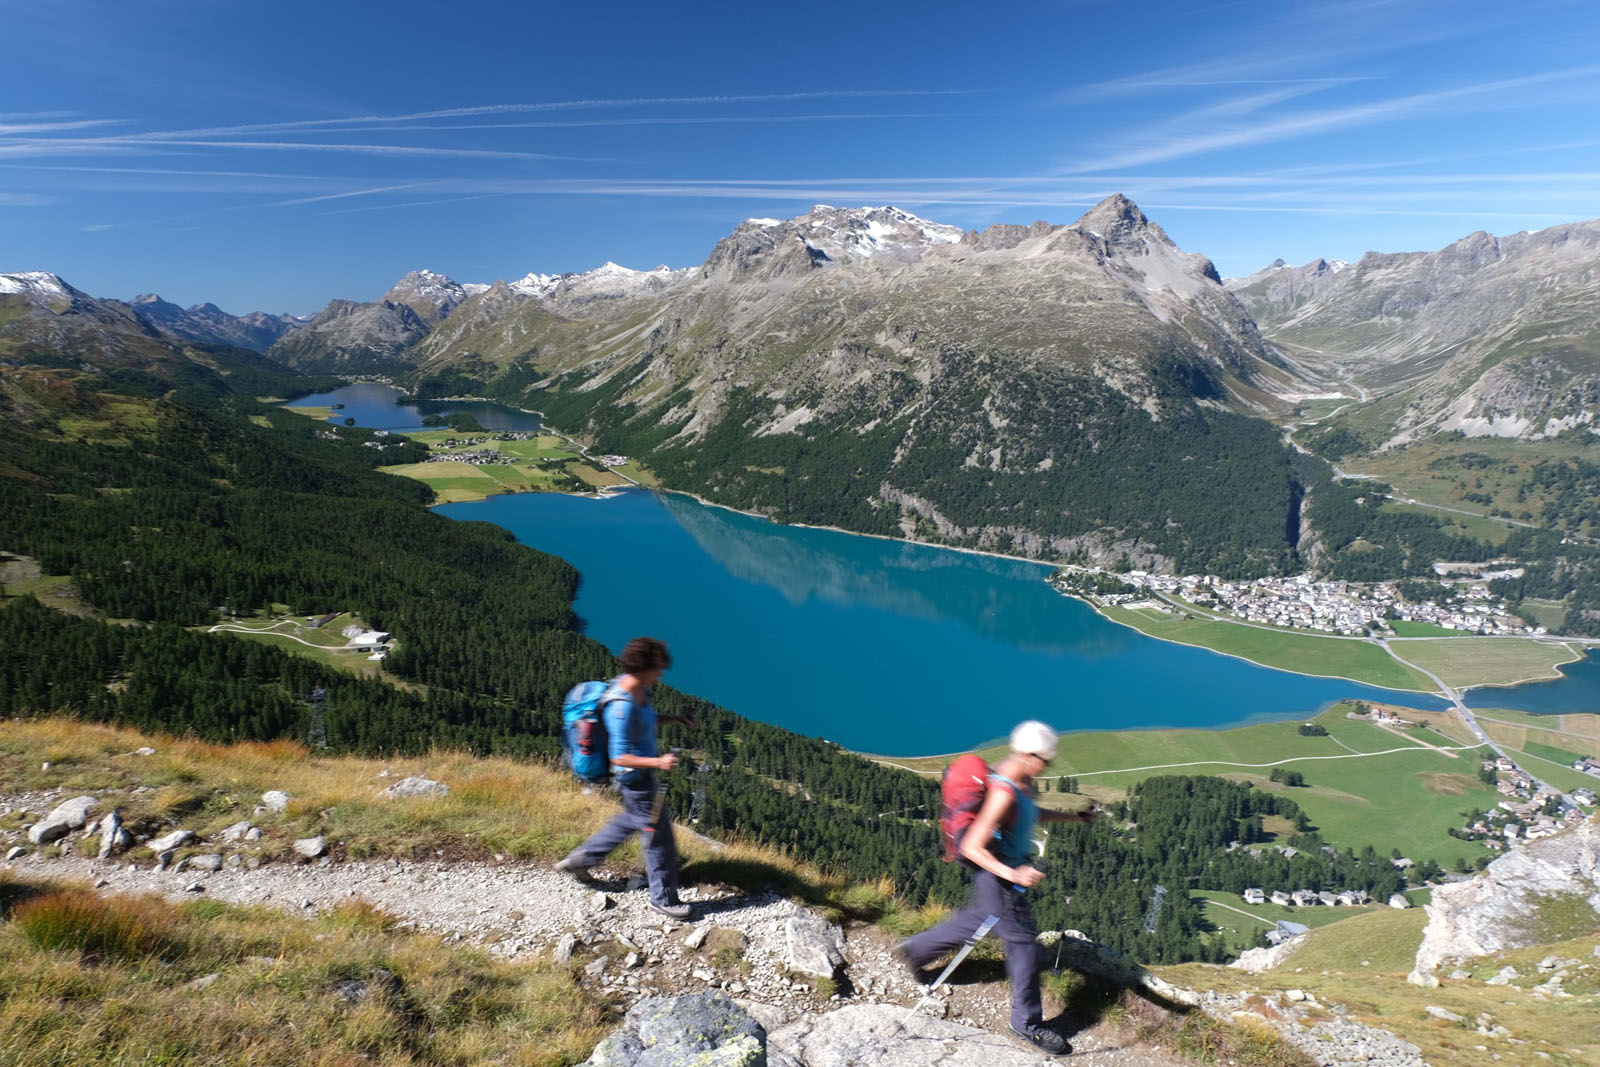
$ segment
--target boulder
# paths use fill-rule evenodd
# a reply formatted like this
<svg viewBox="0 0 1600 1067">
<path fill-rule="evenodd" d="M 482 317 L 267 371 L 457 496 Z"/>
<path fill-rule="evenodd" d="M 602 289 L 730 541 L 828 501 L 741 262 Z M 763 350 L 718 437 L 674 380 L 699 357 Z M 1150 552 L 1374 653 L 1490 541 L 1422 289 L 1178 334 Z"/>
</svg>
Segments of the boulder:
<svg viewBox="0 0 1600 1067">
<path fill-rule="evenodd" d="M 790 970 L 820 978 L 833 978 L 845 961 L 843 954 L 844 938 L 839 927 L 826 921 L 812 912 L 801 910 L 788 919 L 785 925 L 787 956 L 786 963 Z"/>
<path fill-rule="evenodd" d="M 220 870 L 224 861 L 222 856 L 218 854 L 204 854 L 190 857 L 187 864 L 190 869 L 212 872 Z"/>
<path fill-rule="evenodd" d="M 1472 958 L 1541 943 L 1537 916 L 1541 900 L 1575 900 L 1593 912 L 1588 926 L 1600 925 L 1600 817 L 1591 817 L 1570 831 L 1529 843 L 1499 858 L 1471 880 L 1437 886 L 1426 909 L 1429 920 L 1409 978 L 1413 983 L 1426 986 L 1436 982 L 1431 973 L 1436 964 L 1449 957 Z"/>
<path fill-rule="evenodd" d="M 85 795 L 63 802 L 47 815 L 32 825 L 28 831 L 28 839 L 35 844 L 43 844 L 55 841 L 66 836 L 72 831 L 82 829 L 88 821 L 88 813 L 99 804 L 97 798 Z"/>
<path fill-rule="evenodd" d="M 27 854 L 27 849 L 21 846 L 14 846 L 6 852 L 5 862 L 10 862 Z"/>
<path fill-rule="evenodd" d="M 279 790 L 271 790 L 264 793 L 261 800 L 262 806 L 271 812 L 280 813 L 285 811 L 291 798 L 287 793 Z"/>
<path fill-rule="evenodd" d="M 252 826 L 249 820 L 242 820 L 229 826 L 217 834 L 217 839 L 223 842 L 236 844 L 243 840 L 246 834 L 251 830 Z"/>
<path fill-rule="evenodd" d="M 1114 949 L 1094 941 L 1080 931 L 1067 930 L 1042 934 L 1040 940 L 1050 948 L 1043 956 L 1054 966 L 1058 951 L 1061 966 L 1110 981 L 1142 992 L 1159 1000 L 1192 1007 L 1200 1004 L 1200 995 L 1194 991 L 1174 985 L 1152 974 L 1139 964 Z"/>
<path fill-rule="evenodd" d="M 322 856 L 327 850 L 326 838 L 320 835 L 309 838 L 295 840 L 292 846 L 295 852 L 308 858 L 316 858 Z"/>
<path fill-rule="evenodd" d="M 552 959 L 558 963 L 564 963 L 571 959 L 578 943 L 577 937 L 569 932 L 561 937 L 557 942 L 552 951 Z"/>
<path fill-rule="evenodd" d="M 123 827 L 119 813 L 114 810 L 100 821 L 100 844 L 97 858 L 108 859 L 115 853 L 126 849 L 131 843 L 131 837 Z"/>
<path fill-rule="evenodd" d="M 766 1033 L 760 1025 L 720 991 L 673 997 L 650 997 L 639 1002 L 626 1014 L 622 1027 L 603 1040 L 583 1067 L 767 1067 Z"/>
<path fill-rule="evenodd" d="M 186 829 L 179 829 L 145 843 L 147 848 L 158 855 L 169 852 L 196 838 L 194 832 Z"/>
<path fill-rule="evenodd" d="M 382 798 L 433 797 L 443 797 L 450 795 L 450 787 L 446 784 L 421 777 L 408 777 L 380 791 L 377 795 Z"/>
<path fill-rule="evenodd" d="M 1042 1055 L 1010 1037 L 919 1014 L 906 1021 L 906 1007 L 893 1005 L 853 1005 L 819 1016 L 804 1016 L 770 1034 L 768 1041 L 769 1066 L 788 1065 L 795 1067 L 924 1067 L 935 1063 L 942 1067 L 1044 1067 L 1061 1061 Z"/>
</svg>

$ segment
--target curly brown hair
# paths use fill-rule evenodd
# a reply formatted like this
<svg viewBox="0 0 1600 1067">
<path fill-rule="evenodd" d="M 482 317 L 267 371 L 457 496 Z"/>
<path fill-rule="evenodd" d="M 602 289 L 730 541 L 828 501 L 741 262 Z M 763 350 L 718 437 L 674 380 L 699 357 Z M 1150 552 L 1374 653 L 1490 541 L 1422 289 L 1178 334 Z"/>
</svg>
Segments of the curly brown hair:
<svg viewBox="0 0 1600 1067">
<path fill-rule="evenodd" d="M 629 641 L 623 650 L 620 657 L 623 668 L 627 673 L 637 674 L 652 670 L 671 668 L 672 660 L 665 642 L 649 637 L 638 637 Z"/>
</svg>

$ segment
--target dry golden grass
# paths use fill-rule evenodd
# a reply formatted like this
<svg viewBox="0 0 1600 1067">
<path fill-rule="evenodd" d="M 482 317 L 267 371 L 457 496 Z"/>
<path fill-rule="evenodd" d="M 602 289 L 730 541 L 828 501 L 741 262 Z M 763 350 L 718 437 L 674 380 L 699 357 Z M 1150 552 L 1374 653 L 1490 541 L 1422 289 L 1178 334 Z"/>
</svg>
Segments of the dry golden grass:
<svg viewBox="0 0 1600 1067">
<path fill-rule="evenodd" d="M 431 858 L 441 851 L 455 859 L 505 857 L 549 862 L 565 854 L 616 814 L 616 800 L 602 791 L 586 792 L 565 772 L 540 763 L 438 751 L 423 757 L 384 760 L 316 755 L 289 741 L 218 745 L 60 719 L 7 722 L 0 736 L 0 780 L 19 790 L 54 788 L 99 796 L 105 806 L 117 806 L 133 832 L 156 833 L 181 825 L 208 839 L 231 824 L 247 818 L 264 830 L 256 851 L 266 860 L 288 854 L 291 840 L 319 832 L 344 858 Z M 679 831 L 685 882 L 726 884 L 757 892 L 772 887 L 841 915 L 877 920 L 897 911 L 892 882 L 852 885 L 775 850 L 748 844 L 713 845 L 691 833 Z M 381 800 L 381 789 L 411 775 L 448 783 L 449 796 Z M 291 802 L 282 814 L 254 813 L 262 793 L 273 788 L 289 793 Z M 617 864 L 640 863 L 636 840 L 615 854 Z M 922 923 L 922 913 L 896 917 L 902 925 Z M 132 754 L 145 745 L 157 749 L 151 757 Z"/>
<path fill-rule="evenodd" d="M 522 1064 L 559 1067 L 584 1059 L 611 1021 L 602 1005 L 584 993 L 564 966 L 503 963 L 471 948 L 446 947 L 434 937 L 395 934 L 391 919 L 367 905 L 348 905 L 310 923 L 269 909 L 234 908 L 208 899 L 177 905 L 152 897 L 99 896 L 83 888 L 0 882 L 0 901 L 18 901 L 0 927 L 0 1065 L 15 1067 L 149 1063 L 248 1063 L 262 1067 L 385 1063 L 403 1065 Z"/>
<path fill-rule="evenodd" d="M 1386 1029 L 1419 1046 L 1426 1062 L 1463 1067 L 1494 1067 L 1508 1063 L 1541 1063 L 1569 1067 L 1600 1062 L 1600 1014 L 1593 1010 L 1593 994 L 1600 990 L 1600 961 L 1593 957 L 1600 940 L 1592 928 L 1582 937 L 1504 953 L 1465 965 L 1473 978 L 1457 981 L 1442 976 L 1439 988 L 1425 989 L 1406 982 L 1426 919 L 1420 910 L 1373 912 L 1310 933 L 1305 944 L 1275 970 L 1251 976 L 1227 967 L 1192 964 L 1157 969 L 1161 976 L 1180 985 L 1219 991 L 1279 991 L 1297 988 L 1311 992 L 1322 1004 L 1345 1004 L 1353 1019 Z M 1566 988 L 1576 995 L 1566 998 L 1537 998 L 1528 991 L 1549 976 L 1538 971 L 1538 961 L 1552 955 L 1590 965 L 1569 978 Z M 1525 1044 L 1480 1034 L 1470 1025 L 1448 1023 L 1425 1014 L 1430 1004 L 1464 1015 L 1471 1025 L 1484 1012 Z M 1524 977 L 1507 986 L 1487 986 L 1483 982 L 1509 963 Z"/>
</svg>

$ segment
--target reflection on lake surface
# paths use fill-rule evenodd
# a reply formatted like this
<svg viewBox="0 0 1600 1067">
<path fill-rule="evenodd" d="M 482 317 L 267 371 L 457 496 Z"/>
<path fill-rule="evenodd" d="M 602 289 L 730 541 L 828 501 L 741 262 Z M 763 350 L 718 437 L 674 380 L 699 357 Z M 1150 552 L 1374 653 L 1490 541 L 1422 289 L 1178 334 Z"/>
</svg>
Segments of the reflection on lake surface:
<svg viewBox="0 0 1600 1067">
<path fill-rule="evenodd" d="M 454 518 L 496 522 L 526 544 L 570 560 L 584 576 L 576 606 L 591 635 L 616 650 L 634 635 L 649 634 L 667 641 L 675 654 L 671 683 L 749 716 L 861 750 L 900 755 L 952 752 L 1004 735 L 1019 718 L 1039 717 L 1065 730 L 1227 725 L 1305 714 L 1346 696 L 1380 699 L 1415 707 L 1443 707 L 1438 698 L 1277 671 L 1185 646 L 1157 641 L 1114 623 L 1047 587 L 1043 565 L 823 530 L 781 526 L 672 494 L 630 492 L 602 499 L 535 493 L 438 508 Z"/>
<path fill-rule="evenodd" d="M 471 415 L 489 430 L 537 431 L 541 424 L 539 415 L 492 402 L 431 400 L 397 404 L 396 400 L 406 394 L 394 387 L 377 383 L 356 383 L 328 392 L 299 397 L 288 402 L 296 407 L 344 405 L 327 420 L 340 425 L 348 418 L 355 419 L 354 424 L 364 428 L 403 431 L 423 429 L 422 419 L 429 414 L 449 415 L 458 413 Z"/>
</svg>

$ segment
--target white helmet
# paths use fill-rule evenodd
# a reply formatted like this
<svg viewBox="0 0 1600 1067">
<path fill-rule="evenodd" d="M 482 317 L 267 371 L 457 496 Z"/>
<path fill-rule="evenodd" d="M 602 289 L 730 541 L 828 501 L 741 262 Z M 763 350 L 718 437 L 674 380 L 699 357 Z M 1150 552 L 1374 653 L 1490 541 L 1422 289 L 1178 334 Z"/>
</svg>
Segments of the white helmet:
<svg viewBox="0 0 1600 1067">
<path fill-rule="evenodd" d="M 1010 747 L 1013 752 L 1038 756 L 1048 762 L 1055 757 L 1058 747 L 1057 733 L 1041 721 L 1025 721 L 1014 728 L 1010 736 Z"/>
</svg>

